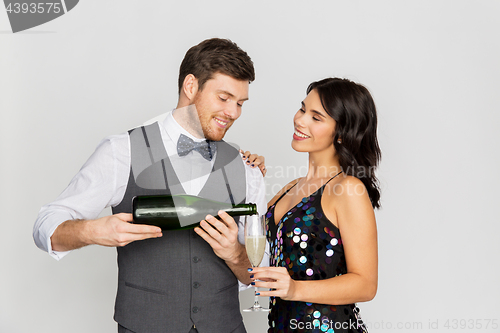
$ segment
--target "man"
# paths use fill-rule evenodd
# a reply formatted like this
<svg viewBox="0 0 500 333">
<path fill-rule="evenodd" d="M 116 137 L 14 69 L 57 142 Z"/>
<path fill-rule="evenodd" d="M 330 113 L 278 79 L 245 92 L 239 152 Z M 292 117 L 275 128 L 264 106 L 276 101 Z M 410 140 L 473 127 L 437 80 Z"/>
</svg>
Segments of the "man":
<svg viewBox="0 0 500 333">
<path fill-rule="evenodd" d="M 251 267 L 243 245 L 242 224 L 237 224 L 225 213 L 219 213 L 222 222 L 209 215 L 195 230 L 164 231 L 154 226 L 132 224 L 131 205 L 133 196 L 161 194 L 189 194 L 232 203 L 256 202 L 260 213 L 265 209 L 265 192 L 262 176 L 258 170 L 245 166 L 238 152 L 222 140 L 226 132 L 240 115 L 243 103 L 248 99 L 248 86 L 254 79 L 253 63 L 247 54 L 231 41 L 215 38 L 204 41 L 188 50 L 180 67 L 179 82 L 179 98 L 177 108 L 162 120 L 104 140 L 57 200 L 41 208 L 33 233 L 36 245 L 59 260 L 71 250 L 94 244 L 117 247 L 118 253 L 119 277 L 114 319 L 119 323 L 118 332 L 152 333 L 161 332 L 245 332 L 238 301 L 238 280 L 248 285 L 251 281 L 247 268 Z M 102 209 L 111 205 L 114 215 L 97 218 Z"/>
</svg>

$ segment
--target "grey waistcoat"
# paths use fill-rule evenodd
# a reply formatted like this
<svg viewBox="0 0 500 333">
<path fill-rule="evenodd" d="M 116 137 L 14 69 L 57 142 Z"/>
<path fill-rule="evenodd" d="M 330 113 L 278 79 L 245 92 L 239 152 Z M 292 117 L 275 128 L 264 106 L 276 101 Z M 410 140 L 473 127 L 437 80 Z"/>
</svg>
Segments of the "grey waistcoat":
<svg viewBox="0 0 500 333">
<path fill-rule="evenodd" d="M 239 308 L 239 295 L 237 279 L 225 262 L 216 256 L 210 246 L 192 230 L 163 231 L 163 237 L 133 242 L 121 248 L 117 248 L 119 275 L 114 319 L 123 326 L 137 333 L 145 333 L 188 332 L 193 325 L 202 333 L 245 332 Z M 163 144 L 157 122 L 150 125 L 129 131 L 131 150 L 131 170 L 125 195 L 121 203 L 112 209 L 114 214 L 122 212 L 132 213 L 132 197 L 140 195 L 169 194 L 185 194 L 176 176 Z M 217 143 L 217 154 L 213 169 L 199 196 L 222 202 L 231 202 L 240 203 L 245 201 L 246 187 L 244 166 L 237 150 L 222 141 Z"/>
</svg>

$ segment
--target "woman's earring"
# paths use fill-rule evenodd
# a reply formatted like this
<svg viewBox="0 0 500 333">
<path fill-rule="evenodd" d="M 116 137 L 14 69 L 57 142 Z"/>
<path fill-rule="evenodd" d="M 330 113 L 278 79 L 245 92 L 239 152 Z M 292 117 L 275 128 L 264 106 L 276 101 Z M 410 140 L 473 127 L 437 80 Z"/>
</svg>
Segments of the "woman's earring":
<svg viewBox="0 0 500 333">
<path fill-rule="evenodd" d="M 338 139 L 337 142 L 339 144 L 343 143 L 342 142 L 341 139 Z"/>
</svg>

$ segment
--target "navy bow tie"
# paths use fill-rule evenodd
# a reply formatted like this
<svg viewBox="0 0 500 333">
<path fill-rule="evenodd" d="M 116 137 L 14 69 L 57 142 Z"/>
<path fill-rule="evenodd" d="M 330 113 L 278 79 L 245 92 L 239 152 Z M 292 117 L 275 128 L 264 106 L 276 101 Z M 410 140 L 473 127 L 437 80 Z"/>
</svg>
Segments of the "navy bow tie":
<svg viewBox="0 0 500 333">
<path fill-rule="evenodd" d="M 200 153 L 206 160 L 211 161 L 215 152 L 216 147 L 215 142 L 205 140 L 200 142 L 196 142 L 187 136 L 182 134 L 181 134 L 177 143 L 177 152 L 179 156 L 186 156 L 190 151 L 194 150 Z"/>
</svg>

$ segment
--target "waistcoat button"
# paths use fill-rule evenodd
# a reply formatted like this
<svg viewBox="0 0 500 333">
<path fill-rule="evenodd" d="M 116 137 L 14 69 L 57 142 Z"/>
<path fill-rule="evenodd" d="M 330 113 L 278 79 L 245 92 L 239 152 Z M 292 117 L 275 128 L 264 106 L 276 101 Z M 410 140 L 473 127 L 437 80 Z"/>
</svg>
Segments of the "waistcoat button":
<svg viewBox="0 0 500 333">
<path fill-rule="evenodd" d="M 198 263 L 201 259 L 196 256 L 192 258 L 192 259 L 194 263 Z"/>
<path fill-rule="evenodd" d="M 193 285 L 194 288 L 196 289 L 200 287 L 202 285 L 198 282 L 194 282 Z"/>
<path fill-rule="evenodd" d="M 193 307 L 192 310 L 193 313 L 197 313 L 201 310 L 197 307 Z"/>
</svg>

